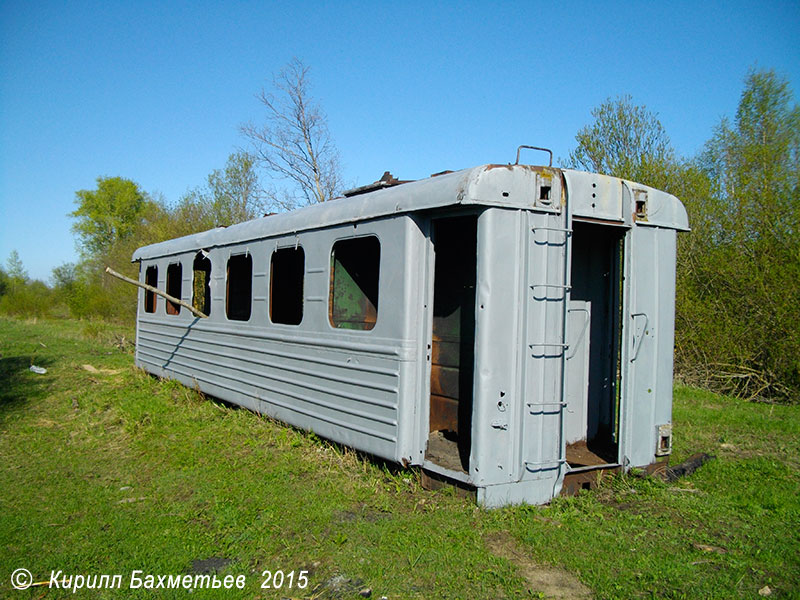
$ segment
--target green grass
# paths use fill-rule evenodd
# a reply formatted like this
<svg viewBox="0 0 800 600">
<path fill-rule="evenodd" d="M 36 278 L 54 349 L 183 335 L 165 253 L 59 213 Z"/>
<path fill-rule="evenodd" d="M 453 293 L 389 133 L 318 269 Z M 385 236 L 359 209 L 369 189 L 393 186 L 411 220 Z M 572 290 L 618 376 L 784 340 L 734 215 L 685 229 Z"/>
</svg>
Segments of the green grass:
<svg viewBox="0 0 800 600">
<path fill-rule="evenodd" d="M 629 476 L 606 480 L 598 490 L 554 501 L 550 506 L 485 511 L 452 493 L 422 491 L 416 471 L 398 470 L 244 410 L 228 407 L 172 382 L 160 381 L 134 368 L 129 342 L 133 332 L 69 321 L 27 322 L 0 318 L 0 570 L 0 598 L 62 598 L 72 594 L 44 588 L 11 590 L 10 572 L 24 566 L 42 581 L 52 572 L 123 575 L 124 589 L 133 570 L 160 575 L 193 573 L 193 561 L 217 557 L 228 560 L 218 575 L 246 575 L 246 590 L 194 590 L 192 598 L 358 598 L 357 589 L 370 587 L 374 598 L 537 598 L 520 564 L 558 566 L 579 578 L 599 598 L 759 598 L 758 590 L 768 585 L 776 598 L 800 597 L 800 412 L 799 406 L 751 404 L 685 387 L 675 389 L 675 460 L 703 450 L 718 457 L 689 477 L 672 484 Z M 307 589 L 261 590 L 262 570 L 310 571 Z M 187 590 L 121 590 L 85 590 L 74 596 L 98 598 L 135 597 L 186 598 Z M 515 564 L 493 553 L 487 540 L 499 537 L 522 552 Z M 338 574 L 352 581 L 336 592 L 329 582 Z M 32 363 L 49 369 L 44 376 L 28 371 Z"/>
</svg>

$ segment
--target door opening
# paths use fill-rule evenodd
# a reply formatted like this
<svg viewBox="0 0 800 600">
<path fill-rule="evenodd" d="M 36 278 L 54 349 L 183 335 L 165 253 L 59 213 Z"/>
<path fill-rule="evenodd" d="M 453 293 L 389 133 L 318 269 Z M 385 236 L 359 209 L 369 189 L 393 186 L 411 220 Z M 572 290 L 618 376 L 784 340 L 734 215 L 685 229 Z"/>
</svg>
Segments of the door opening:
<svg viewBox="0 0 800 600">
<path fill-rule="evenodd" d="M 573 228 L 571 301 L 568 310 L 569 347 L 567 357 L 566 459 L 572 468 L 618 463 L 618 429 L 620 366 L 620 335 L 622 298 L 621 262 L 624 232 L 622 228 L 574 221 Z"/>
<path fill-rule="evenodd" d="M 435 255 L 431 358 L 429 433 L 425 459 L 451 470 L 468 472 L 471 441 L 474 369 L 476 269 L 477 263 L 477 216 L 438 219 L 433 221 L 432 235 Z"/>
</svg>

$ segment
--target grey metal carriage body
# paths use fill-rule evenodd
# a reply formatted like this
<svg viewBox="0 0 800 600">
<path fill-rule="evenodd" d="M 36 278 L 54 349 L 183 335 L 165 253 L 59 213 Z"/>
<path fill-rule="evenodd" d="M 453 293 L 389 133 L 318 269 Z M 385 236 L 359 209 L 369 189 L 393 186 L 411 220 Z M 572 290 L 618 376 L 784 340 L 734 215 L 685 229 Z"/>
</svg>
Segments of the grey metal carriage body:
<svg viewBox="0 0 800 600">
<path fill-rule="evenodd" d="M 669 194 L 621 179 L 557 168 L 488 164 L 143 247 L 132 258 L 140 263 L 140 279 L 190 303 L 198 300 L 198 261 L 205 261 L 207 318 L 202 319 L 140 289 L 135 362 L 142 368 L 345 445 L 405 465 L 421 465 L 426 471 L 477 488 L 478 501 L 489 508 L 514 503 L 545 503 L 560 493 L 566 474 L 651 465 L 670 452 L 671 441 L 676 235 L 689 227 L 683 204 Z M 358 297 L 350 300 L 372 316 L 347 324 L 352 307 L 339 307 L 335 296 L 346 279 Z M 275 256 L 303 258 L 291 283 Z M 230 283 L 240 264 L 250 264 L 250 289 Z M 359 292 L 360 281 L 372 279 L 375 290 Z"/>
</svg>

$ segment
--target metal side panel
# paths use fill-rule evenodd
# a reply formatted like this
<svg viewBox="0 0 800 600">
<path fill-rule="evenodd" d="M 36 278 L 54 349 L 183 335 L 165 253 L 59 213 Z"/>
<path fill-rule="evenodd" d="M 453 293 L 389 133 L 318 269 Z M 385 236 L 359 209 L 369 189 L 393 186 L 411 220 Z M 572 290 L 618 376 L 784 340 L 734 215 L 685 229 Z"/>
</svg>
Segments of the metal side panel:
<svg viewBox="0 0 800 600">
<path fill-rule="evenodd" d="M 660 275 L 658 297 L 659 317 L 656 342 L 657 362 L 654 415 L 656 428 L 661 425 L 671 424 L 672 420 L 673 382 L 675 327 L 676 273 L 676 231 L 659 228 L 656 233 L 658 250 L 660 261 Z"/>
<path fill-rule="evenodd" d="M 427 309 L 428 296 L 429 252 L 426 225 L 408 215 L 404 220 L 404 240 L 401 257 L 403 273 L 398 278 L 402 283 L 402 336 L 414 350 L 410 356 L 411 360 L 403 361 L 401 368 L 402 393 L 399 397 L 397 461 L 418 465 L 423 464 L 425 447 L 428 438 L 426 403 L 422 402 L 428 394 L 430 377 L 427 347 L 430 315 Z M 424 420 L 424 425 L 419 424 Z"/>
<path fill-rule="evenodd" d="M 630 232 L 628 248 L 628 280 L 629 298 L 623 324 L 623 379 L 624 393 L 622 415 L 622 453 L 632 466 L 643 466 L 654 462 L 657 442 L 657 426 L 671 422 L 675 292 L 675 230 L 635 227 Z"/>
<path fill-rule="evenodd" d="M 398 411 L 403 364 L 401 340 L 375 340 L 373 344 L 348 343 L 339 336 L 319 336 L 292 341 L 273 337 L 258 328 L 240 327 L 234 330 L 224 331 L 199 323 L 190 328 L 154 319 L 140 319 L 139 347 L 137 351 L 137 364 L 157 376 L 173 378 L 224 400 L 247 407 L 303 429 L 309 429 L 329 439 L 395 461 L 398 430 Z"/>
<path fill-rule="evenodd" d="M 172 378 L 222 399 L 271 416 L 295 426 L 312 430 L 324 437 L 396 462 L 411 458 L 414 446 L 413 416 L 416 409 L 420 346 L 417 304 L 409 307 L 418 275 L 419 259 L 409 242 L 422 236 L 412 218 L 404 217 L 338 227 L 211 250 L 207 253 L 212 263 L 210 279 L 211 317 L 197 320 L 184 310 L 178 315 L 166 315 L 164 299 L 159 300 L 154 313 L 145 313 L 140 299 L 137 327 L 136 364 L 157 375 Z M 330 323 L 329 306 L 331 249 L 338 240 L 377 235 L 381 245 L 377 324 L 369 331 L 338 329 Z M 277 248 L 301 246 L 305 254 L 302 321 L 298 326 L 270 322 L 270 257 Z M 249 321 L 233 321 L 226 318 L 226 264 L 231 255 L 246 252 L 252 256 L 253 270 L 251 313 Z M 158 266 L 159 287 L 163 287 L 169 262 L 182 261 L 184 274 L 191 272 L 195 251 L 142 264 Z M 191 301 L 192 282 L 184 276 L 182 298 Z"/>
<path fill-rule="evenodd" d="M 570 236 L 564 230 L 564 223 L 560 215 L 550 215 L 530 212 L 528 216 L 527 241 L 528 266 L 525 285 L 526 298 L 525 337 L 521 347 L 525 354 L 523 386 L 524 418 L 522 461 L 522 480 L 542 479 L 542 485 L 549 488 L 551 494 L 557 493 L 557 486 L 564 472 L 562 422 L 564 407 L 562 369 L 565 354 L 564 327 L 564 306 L 568 298 L 565 264 Z"/>
<path fill-rule="evenodd" d="M 580 300 L 571 300 L 569 304 L 567 329 L 569 333 L 566 366 L 567 370 L 565 430 L 565 440 L 567 444 L 586 439 L 588 424 L 588 394 L 590 366 L 590 342 L 591 302 Z"/>
<path fill-rule="evenodd" d="M 499 209 L 486 209 L 478 219 L 475 383 L 472 429 L 472 477 L 475 484 L 502 483 L 519 479 L 521 474 L 518 456 L 525 397 L 520 394 L 518 352 L 521 345 L 521 318 L 520 299 L 524 297 L 522 270 L 525 258 L 524 245 L 527 213 L 523 211 Z"/>
<path fill-rule="evenodd" d="M 477 488 L 477 502 L 485 508 L 498 508 L 506 506 L 523 504 L 540 505 L 550 502 L 557 494 L 561 487 L 554 486 L 554 482 L 549 479 L 528 479 L 511 483 L 491 485 Z"/>
</svg>

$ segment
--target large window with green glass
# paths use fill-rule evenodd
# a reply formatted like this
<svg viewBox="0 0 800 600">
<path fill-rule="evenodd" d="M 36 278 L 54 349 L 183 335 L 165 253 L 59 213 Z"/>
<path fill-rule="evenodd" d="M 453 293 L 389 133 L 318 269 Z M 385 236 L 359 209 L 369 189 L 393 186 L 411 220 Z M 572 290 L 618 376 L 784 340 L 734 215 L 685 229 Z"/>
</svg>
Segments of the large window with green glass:
<svg viewBox="0 0 800 600">
<path fill-rule="evenodd" d="M 331 252 L 331 276 L 330 283 L 329 316 L 331 325 L 337 328 L 359 330 L 372 330 L 377 322 L 379 293 L 380 243 L 377 237 L 369 236 L 336 241 Z"/>
</svg>

